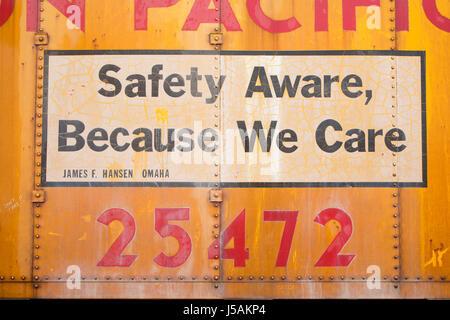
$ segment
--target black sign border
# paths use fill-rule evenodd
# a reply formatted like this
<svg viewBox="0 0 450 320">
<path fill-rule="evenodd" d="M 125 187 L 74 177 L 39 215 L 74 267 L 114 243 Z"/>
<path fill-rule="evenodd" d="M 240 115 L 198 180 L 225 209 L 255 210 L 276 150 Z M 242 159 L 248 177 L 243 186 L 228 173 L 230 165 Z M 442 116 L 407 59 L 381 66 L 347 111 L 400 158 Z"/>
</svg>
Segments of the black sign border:
<svg viewBox="0 0 450 320">
<path fill-rule="evenodd" d="M 420 51 L 361 50 L 301 51 L 229 51 L 197 50 L 45 50 L 44 55 L 44 78 L 42 153 L 41 187 L 155 187 L 184 188 L 188 187 L 199 188 L 211 188 L 215 187 L 224 188 L 351 188 L 355 187 L 362 188 L 426 188 L 428 184 L 427 171 L 427 143 L 426 110 L 426 51 Z M 46 181 L 47 159 L 48 92 L 49 57 L 63 55 L 188 55 L 221 55 L 225 56 L 238 55 L 297 56 L 359 56 L 363 55 L 370 56 L 419 56 L 421 60 L 421 97 L 422 149 L 422 182 L 295 182 L 154 182 L 52 182 Z"/>
</svg>

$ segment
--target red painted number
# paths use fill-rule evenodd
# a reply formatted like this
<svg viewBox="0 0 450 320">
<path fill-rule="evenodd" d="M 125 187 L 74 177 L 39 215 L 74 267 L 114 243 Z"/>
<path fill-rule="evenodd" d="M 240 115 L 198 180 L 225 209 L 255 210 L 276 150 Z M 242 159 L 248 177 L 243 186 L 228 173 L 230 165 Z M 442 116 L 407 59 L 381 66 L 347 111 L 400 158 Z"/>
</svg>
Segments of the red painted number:
<svg viewBox="0 0 450 320">
<path fill-rule="evenodd" d="M 298 215 L 298 211 L 264 211 L 264 221 L 285 221 L 285 224 L 280 246 L 276 263 L 276 267 L 286 267 L 292 243 L 293 237 Z"/>
<path fill-rule="evenodd" d="M 135 233 L 135 222 L 133 216 L 123 209 L 117 208 L 113 208 L 105 211 L 97 220 L 99 222 L 107 226 L 112 222 L 117 220 L 121 222 L 123 226 L 123 231 L 115 241 L 105 255 L 97 265 L 103 267 L 130 267 L 137 257 L 137 255 L 121 255 L 121 254 L 134 237 Z"/>
<path fill-rule="evenodd" d="M 222 254 L 221 255 L 223 259 L 234 259 L 234 267 L 245 267 L 245 260 L 249 260 L 249 249 L 245 247 L 245 208 L 224 231 L 219 240 L 214 241 L 211 245 L 208 250 L 208 255 L 209 259 L 218 259 L 221 250 Z M 229 242 L 234 237 L 234 248 L 224 248 Z"/>
<path fill-rule="evenodd" d="M 180 221 L 185 221 L 189 220 L 189 208 L 167 208 L 155 210 L 155 230 L 164 238 L 171 236 L 177 240 L 179 244 L 179 250 L 174 256 L 168 256 L 161 252 L 154 260 L 157 264 L 163 267 L 178 267 L 187 261 L 191 253 L 192 247 L 191 239 L 186 231 L 177 225 L 170 225 L 169 221 L 173 220 Z"/>
<path fill-rule="evenodd" d="M 316 263 L 314 267 L 346 267 L 351 263 L 355 256 L 352 254 L 339 254 L 339 253 L 351 237 L 352 233 L 352 221 L 349 215 L 340 209 L 332 208 L 321 211 L 313 221 L 324 226 L 331 220 L 335 220 L 340 223 L 341 229 L 332 242 Z"/>
</svg>

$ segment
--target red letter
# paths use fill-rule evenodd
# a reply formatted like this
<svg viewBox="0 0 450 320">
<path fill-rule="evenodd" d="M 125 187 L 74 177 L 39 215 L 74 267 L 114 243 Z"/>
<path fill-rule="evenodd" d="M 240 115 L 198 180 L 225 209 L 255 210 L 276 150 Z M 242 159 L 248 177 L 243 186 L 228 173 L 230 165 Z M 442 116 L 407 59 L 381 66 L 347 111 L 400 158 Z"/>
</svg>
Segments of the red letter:
<svg viewBox="0 0 450 320">
<path fill-rule="evenodd" d="M 375 5 L 380 6 L 380 0 L 343 0 L 343 29 L 346 30 L 356 30 L 356 17 L 355 8 L 358 6 L 368 6 Z"/>
<path fill-rule="evenodd" d="M 250 16 L 255 23 L 263 29 L 272 33 L 278 33 L 289 32 L 301 27 L 301 24 L 293 17 L 286 20 L 274 20 L 263 13 L 260 3 L 260 0 L 247 0 L 247 8 Z"/>
<path fill-rule="evenodd" d="M 83 31 L 85 31 L 85 0 L 74 0 L 70 2 L 66 0 L 49 0 L 47 1 L 51 4 L 67 18 L 69 18 L 69 13 L 68 11 L 69 7 L 73 6 L 74 5 L 79 7 L 80 9 L 81 14 L 80 21 L 80 26 L 76 26 L 78 27 Z"/>
<path fill-rule="evenodd" d="M 85 0 L 74 0 L 70 2 L 66 0 L 47 0 L 52 5 L 59 11 L 67 18 L 69 18 L 72 11 L 70 7 L 75 6 L 79 6 L 81 15 L 80 20 L 80 25 L 76 27 L 78 27 L 83 31 L 85 31 Z M 40 17 L 38 5 L 38 1 L 34 0 L 27 0 L 27 31 L 37 31 L 39 26 L 39 21 Z"/>
<path fill-rule="evenodd" d="M 1 1 L 0 10 L 0 26 L 1 26 L 7 21 L 11 14 L 14 8 L 15 4 L 14 0 L 3 0 Z"/>
<path fill-rule="evenodd" d="M 440 14 L 440 12 L 439 12 L 436 4 L 436 0 L 423 0 L 423 8 L 427 17 L 435 26 L 444 31 L 449 32 L 450 32 L 450 19 L 447 18 Z"/>
<path fill-rule="evenodd" d="M 211 0 L 196 0 L 182 29 L 183 30 L 197 30 L 201 23 L 219 23 L 219 21 L 224 25 L 227 31 L 241 31 L 241 27 L 228 1 L 229 0 L 221 0 L 221 6 L 220 10 L 222 13 L 222 19 L 219 19 L 219 11 L 212 9 L 208 9 Z M 219 1 L 215 0 L 213 2 L 216 9 L 219 9 L 219 5 L 215 3 Z"/>
<path fill-rule="evenodd" d="M 27 31 L 31 31 L 36 32 L 38 29 L 39 24 L 40 14 L 38 7 L 38 1 L 32 0 L 27 0 Z"/>
<path fill-rule="evenodd" d="M 315 31 L 328 31 L 328 0 L 315 0 Z"/>
<path fill-rule="evenodd" d="M 408 0 L 398 0 L 395 2 L 396 8 L 395 6 L 396 18 L 396 31 L 408 31 L 409 29 L 409 13 Z"/>
<path fill-rule="evenodd" d="M 148 8 L 165 7 L 173 6 L 180 1 L 178 0 L 135 0 L 135 30 L 147 30 L 148 22 L 147 18 L 148 16 Z"/>
</svg>

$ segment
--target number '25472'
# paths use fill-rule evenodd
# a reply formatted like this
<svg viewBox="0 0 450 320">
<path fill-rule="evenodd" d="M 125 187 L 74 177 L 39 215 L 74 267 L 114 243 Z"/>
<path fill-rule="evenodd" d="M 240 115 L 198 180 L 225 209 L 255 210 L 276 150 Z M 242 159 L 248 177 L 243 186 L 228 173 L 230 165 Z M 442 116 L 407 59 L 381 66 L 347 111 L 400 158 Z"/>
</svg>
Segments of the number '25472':
<svg viewBox="0 0 450 320">
<path fill-rule="evenodd" d="M 190 208 L 156 208 L 155 213 L 155 229 L 162 238 L 173 237 L 178 241 L 179 247 L 178 252 L 173 255 L 169 256 L 162 252 L 153 259 L 155 263 L 163 267 L 179 267 L 187 261 L 192 251 L 192 242 L 188 233 L 180 226 L 168 223 L 172 221 L 190 221 Z M 345 267 L 349 265 L 356 255 L 350 254 L 338 254 L 351 237 L 353 230 L 352 220 L 348 214 L 341 209 L 329 208 L 322 211 L 315 217 L 314 222 L 324 226 L 331 220 L 338 221 L 341 227 L 339 232 L 315 264 L 314 267 Z M 101 214 L 97 221 L 107 226 L 114 221 L 120 221 L 123 226 L 123 231 L 96 266 L 103 267 L 130 267 L 138 255 L 122 255 L 122 253 L 134 237 L 136 229 L 135 221 L 132 215 L 124 209 L 113 208 L 107 210 Z M 245 248 L 245 208 L 228 226 L 222 233 L 219 239 L 215 240 L 208 249 L 208 259 L 233 259 L 235 267 L 245 267 L 245 261 L 249 259 L 249 248 Z M 270 222 L 278 221 L 285 223 L 277 258 L 275 263 L 275 267 L 286 267 L 297 221 L 298 211 L 263 211 L 263 221 Z M 226 248 L 227 244 L 234 238 L 234 248 Z"/>
</svg>

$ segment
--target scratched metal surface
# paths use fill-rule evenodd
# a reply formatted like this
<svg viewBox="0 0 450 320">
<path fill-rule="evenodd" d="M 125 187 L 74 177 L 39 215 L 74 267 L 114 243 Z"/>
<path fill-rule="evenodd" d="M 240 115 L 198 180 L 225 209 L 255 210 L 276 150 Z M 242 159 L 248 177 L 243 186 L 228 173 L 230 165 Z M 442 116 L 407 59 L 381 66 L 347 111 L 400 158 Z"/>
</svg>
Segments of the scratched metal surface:
<svg viewBox="0 0 450 320">
<path fill-rule="evenodd" d="M 274 33 L 265 30 L 254 22 L 259 13 L 249 11 L 244 1 L 229 0 L 241 30 L 236 32 L 236 22 L 221 26 L 225 41 L 220 50 L 426 50 L 428 173 L 428 188 L 223 188 L 223 204 L 217 207 L 207 199 L 210 188 L 45 188 L 46 202 L 32 206 L 31 192 L 40 188 L 39 123 L 40 83 L 38 66 L 43 64 L 34 45 L 34 32 L 26 31 L 27 11 L 25 1 L 17 1 L 10 17 L 0 28 L 1 73 L 9 76 L 0 78 L 3 115 L 0 122 L 8 133 L 0 142 L 4 152 L 0 160 L 2 170 L 0 206 L 0 297 L 75 298 L 378 298 L 450 297 L 449 272 L 450 256 L 446 249 L 450 246 L 449 223 L 449 132 L 445 121 L 450 118 L 449 105 L 448 53 L 449 33 L 433 25 L 425 13 L 421 1 L 409 1 L 409 31 L 395 31 L 395 4 L 401 6 L 405 1 L 381 0 L 381 29 L 368 30 L 366 7 L 356 8 L 356 31 L 344 31 L 341 1 L 329 1 L 329 31 L 315 31 L 314 1 L 261 1 L 261 9 L 267 16 L 280 20 L 294 16 L 302 26 L 290 32 Z M 49 35 L 49 44 L 40 46 L 45 50 L 149 49 L 216 50 L 208 42 L 208 37 L 220 24 L 204 23 L 195 31 L 182 30 L 195 0 L 182 0 L 169 7 L 148 9 L 148 30 L 135 30 L 134 5 L 121 0 L 86 1 L 85 31 L 69 29 L 65 16 L 48 1 L 38 2 L 41 7 L 40 28 Z M 178 244 L 173 238 L 161 239 L 156 235 L 152 213 L 160 207 L 190 207 L 191 223 L 178 222 L 191 236 L 193 250 L 188 263 L 178 268 L 162 268 L 154 265 L 153 258 L 162 250 L 168 253 L 176 252 Z M 343 208 L 353 218 L 354 234 L 341 253 L 358 255 L 349 267 L 314 268 L 314 264 L 338 232 L 340 226 L 332 221 L 324 227 L 312 221 L 321 210 L 331 207 Z M 103 268 L 96 265 L 123 228 L 114 222 L 108 227 L 95 221 L 107 208 L 122 207 L 135 217 L 137 235 L 123 253 L 127 255 L 140 255 L 131 268 Z M 228 227 L 245 207 L 246 218 L 246 246 L 251 251 L 245 267 L 235 267 L 230 259 L 208 259 L 207 252 L 216 235 Z M 289 260 L 286 267 L 275 267 L 274 263 L 283 231 L 281 224 L 262 220 L 263 210 L 287 210 L 299 212 Z M 80 265 L 83 277 L 81 290 L 69 290 L 66 285 L 68 265 Z M 380 265 L 382 281 L 380 290 L 369 290 L 366 282 L 368 265 Z M 437 8 L 444 17 L 450 17 L 449 1 L 437 0 Z M 398 182 L 394 174 L 402 168 L 392 167 L 392 183 Z M 223 10 L 221 18 L 231 20 L 229 10 Z M 212 74 L 224 59 L 218 56 L 217 65 L 211 65 Z M 143 26 L 143 13 L 135 23 Z M 393 78 L 393 92 L 400 85 Z"/>
</svg>

